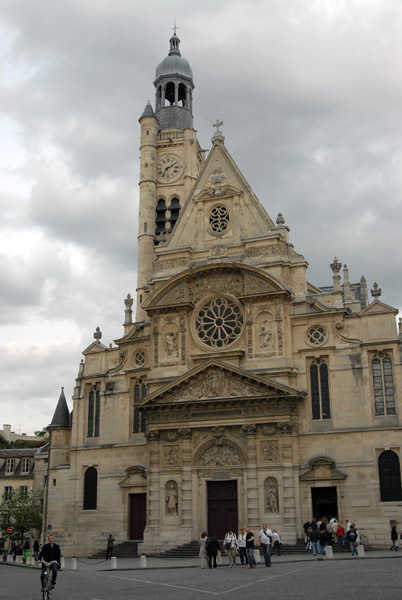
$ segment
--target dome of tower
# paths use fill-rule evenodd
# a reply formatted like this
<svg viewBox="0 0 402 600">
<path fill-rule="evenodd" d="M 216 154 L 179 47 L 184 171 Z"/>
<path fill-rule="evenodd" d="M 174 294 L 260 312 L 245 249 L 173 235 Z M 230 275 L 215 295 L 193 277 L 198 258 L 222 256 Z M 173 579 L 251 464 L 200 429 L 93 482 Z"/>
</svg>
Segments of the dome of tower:
<svg viewBox="0 0 402 600">
<path fill-rule="evenodd" d="M 155 80 L 156 84 L 161 77 L 172 76 L 180 76 L 192 80 L 193 74 L 188 61 L 180 55 L 179 45 L 180 41 L 175 33 L 170 40 L 170 49 L 169 53 L 159 64 L 156 69 Z"/>
</svg>

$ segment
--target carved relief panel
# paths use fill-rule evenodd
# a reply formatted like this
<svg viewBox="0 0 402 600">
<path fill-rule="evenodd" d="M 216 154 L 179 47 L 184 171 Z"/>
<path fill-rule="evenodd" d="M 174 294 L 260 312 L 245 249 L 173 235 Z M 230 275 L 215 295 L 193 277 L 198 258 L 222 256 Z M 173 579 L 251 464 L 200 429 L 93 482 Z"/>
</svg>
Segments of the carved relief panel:
<svg viewBox="0 0 402 600">
<path fill-rule="evenodd" d="M 179 445 L 164 445 L 162 449 L 162 462 L 163 466 L 167 467 L 178 466 L 180 465 L 180 449 Z"/>
<path fill-rule="evenodd" d="M 279 453 L 279 444 L 277 440 L 270 440 L 261 442 L 261 458 L 263 462 L 268 462 L 270 463 L 275 462 L 279 462 L 280 458 Z"/>
</svg>

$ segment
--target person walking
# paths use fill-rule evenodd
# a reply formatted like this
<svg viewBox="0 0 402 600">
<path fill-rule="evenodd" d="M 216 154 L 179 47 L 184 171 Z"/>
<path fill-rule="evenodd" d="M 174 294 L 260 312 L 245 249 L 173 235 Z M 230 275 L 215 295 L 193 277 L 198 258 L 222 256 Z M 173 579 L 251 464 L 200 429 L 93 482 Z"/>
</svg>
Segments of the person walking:
<svg viewBox="0 0 402 600">
<path fill-rule="evenodd" d="M 356 555 L 357 557 L 357 541 L 358 533 L 354 526 L 355 525 L 350 525 L 349 531 L 347 533 L 346 538 L 349 542 L 352 555 Z"/>
<path fill-rule="evenodd" d="M 273 535 L 272 531 L 268 528 L 266 523 L 262 523 L 262 528 L 259 533 L 258 538 L 258 544 L 261 548 L 263 553 L 266 567 L 271 567 L 271 563 L 270 550 L 273 545 Z"/>
<path fill-rule="evenodd" d="M 211 570 L 211 568 L 217 568 L 217 554 L 220 549 L 219 543 L 216 538 L 214 533 L 210 533 L 212 534 L 207 538 L 206 544 L 206 548 L 208 557 L 208 566 Z"/>
<path fill-rule="evenodd" d="M 114 537 L 113 538 L 112 534 L 109 534 L 107 541 L 106 560 L 111 559 L 111 558 L 113 554 Z"/>
<path fill-rule="evenodd" d="M 274 542 L 273 547 L 273 551 L 272 553 L 274 554 L 276 548 L 277 552 L 277 556 L 281 556 L 281 546 L 282 544 L 279 535 L 275 529 L 273 531 L 273 542 Z"/>
<path fill-rule="evenodd" d="M 319 553 L 323 554 L 325 557 L 327 548 L 328 542 L 328 534 L 326 528 L 322 529 L 320 529 L 319 534 Z"/>
<path fill-rule="evenodd" d="M 340 523 L 338 523 L 336 534 L 338 542 L 338 545 L 345 547 L 345 543 L 344 536 L 345 532 L 344 529 Z"/>
<path fill-rule="evenodd" d="M 35 559 L 38 560 L 38 556 L 40 549 L 39 541 L 36 538 L 33 545 L 33 550 Z"/>
<path fill-rule="evenodd" d="M 248 568 L 256 568 L 256 561 L 254 555 L 254 535 L 251 531 L 250 527 L 248 525 L 246 528 L 246 549 L 248 561 Z"/>
<path fill-rule="evenodd" d="M 236 565 L 235 559 L 237 552 L 237 537 L 233 530 L 229 529 L 225 536 L 224 541 L 224 547 L 227 553 L 230 568 Z"/>
<path fill-rule="evenodd" d="M 242 527 L 239 534 L 238 535 L 238 548 L 240 557 L 241 565 L 248 565 L 248 561 L 246 549 L 246 532 L 244 527 Z"/>
<path fill-rule="evenodd" d="M 396 528 L 396 526 L 392 526 L 391 533 L 391 540 L 392 544 L 390 549 L 391 551 L 393 550 L 398 551 L 399 547 L 398 540 L 398 534 Z"/>
<path fill-rule="evenodd" d="M 199 556 L 201 560 L 201 567 L 202 569 L 207 568 L 208 564 L 207 563 L 207 540 L 208 542 L 207 534 L 204 530 L 201 534 L 200 540 L 200 547 Z"/>
<path fill-rule="evenodd" d="M 313 555 L 314 556 L 315 556 L 320 553 L 319 544 L 320 537 L 320 533 L 317 528 L 316 529 L 312 529 L 310 535 L 310 542 L 312 547 Z"/>
</svg>

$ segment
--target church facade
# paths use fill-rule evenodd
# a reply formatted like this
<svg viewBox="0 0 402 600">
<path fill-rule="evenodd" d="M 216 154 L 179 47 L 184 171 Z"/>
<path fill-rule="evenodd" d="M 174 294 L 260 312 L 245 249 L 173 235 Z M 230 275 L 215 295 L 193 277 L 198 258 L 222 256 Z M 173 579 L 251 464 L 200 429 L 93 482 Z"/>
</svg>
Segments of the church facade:
<svg viewBox="0 0 402 600">
<path fill-rule="evenodd" d="M 226 148 L 218 120 L 209 153 L 200 147 L 193 124 L 193 76 L 189 63 L 181 56 L 177 34 L 172 35 L 169 54 L 157 67 L 155 109 L 148 103 L 140 119 L 141 137 L 136 316 L 133 320 L 133 297 L 125 298 L 124 334 L 109 347 L 102 344 L 100 329 L 94 333 L 95 340 L 84 352 L 74 390 L 72 419 L 62 392 L 51 426 L 45 526 L 51 526 L 66 555 L 89 553 L 103 547 L 110 532 L 117 541 L 141 540 L 141 551 L 153 554 L 198 538 L 204 528 L 221 538 L 227 529 L 249 524 L 254 530 L 264 521 L 279 531 L 285 544 L 301 537 L 303 523 L 313 516 L 354 520 L 370 545 L 388 544 L 390 521 L 402 521 L 401 454 L 401 343 L 396 324 L 397 311 L 380 300 L 381 290 L 374 283 L 371 302 L 364 276 L 356 283 L 350 282 L 348 270 L 336 257 L 329 266 L 327 286 L 319 287 L 308 282 L 306 259 L 292 247 L 289 229 L 280 213 L 274 222 L 268 215 Z"/>
</svg>

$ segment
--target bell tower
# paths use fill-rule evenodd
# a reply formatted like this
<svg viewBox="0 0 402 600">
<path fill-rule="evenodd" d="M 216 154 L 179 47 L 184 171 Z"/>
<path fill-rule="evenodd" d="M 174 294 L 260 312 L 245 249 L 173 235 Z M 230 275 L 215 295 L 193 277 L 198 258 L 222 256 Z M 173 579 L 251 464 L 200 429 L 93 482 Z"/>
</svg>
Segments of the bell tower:
<svg viewBox="0 0 402 600">
<path fill-rule="evenodd" d="M 138 270 L 136 316 L 136 322 L 145 320 L 146 315 L 142 307 L 147 295 L 149 283 L 152 279 L 154 259 L 158 247 L 168 246 L 170 235 L 179 220 L 181 210 L 199 173 L 204 162 L 204 151 L 200 148 L 197 138 L 197 133 L 193 128 L 193 114 L 192 110 L 194 85 L 192 71 L 188 61 L 181 56 L 179 39 L 175 32 L 170 39 L 169 54 L 157 65 L 154 84 L 156 90 L 155 101 L 155 112 L 149 101 L 139 120 L 141 127 L 139 202 L 138 247 Z"/>
</svg>

